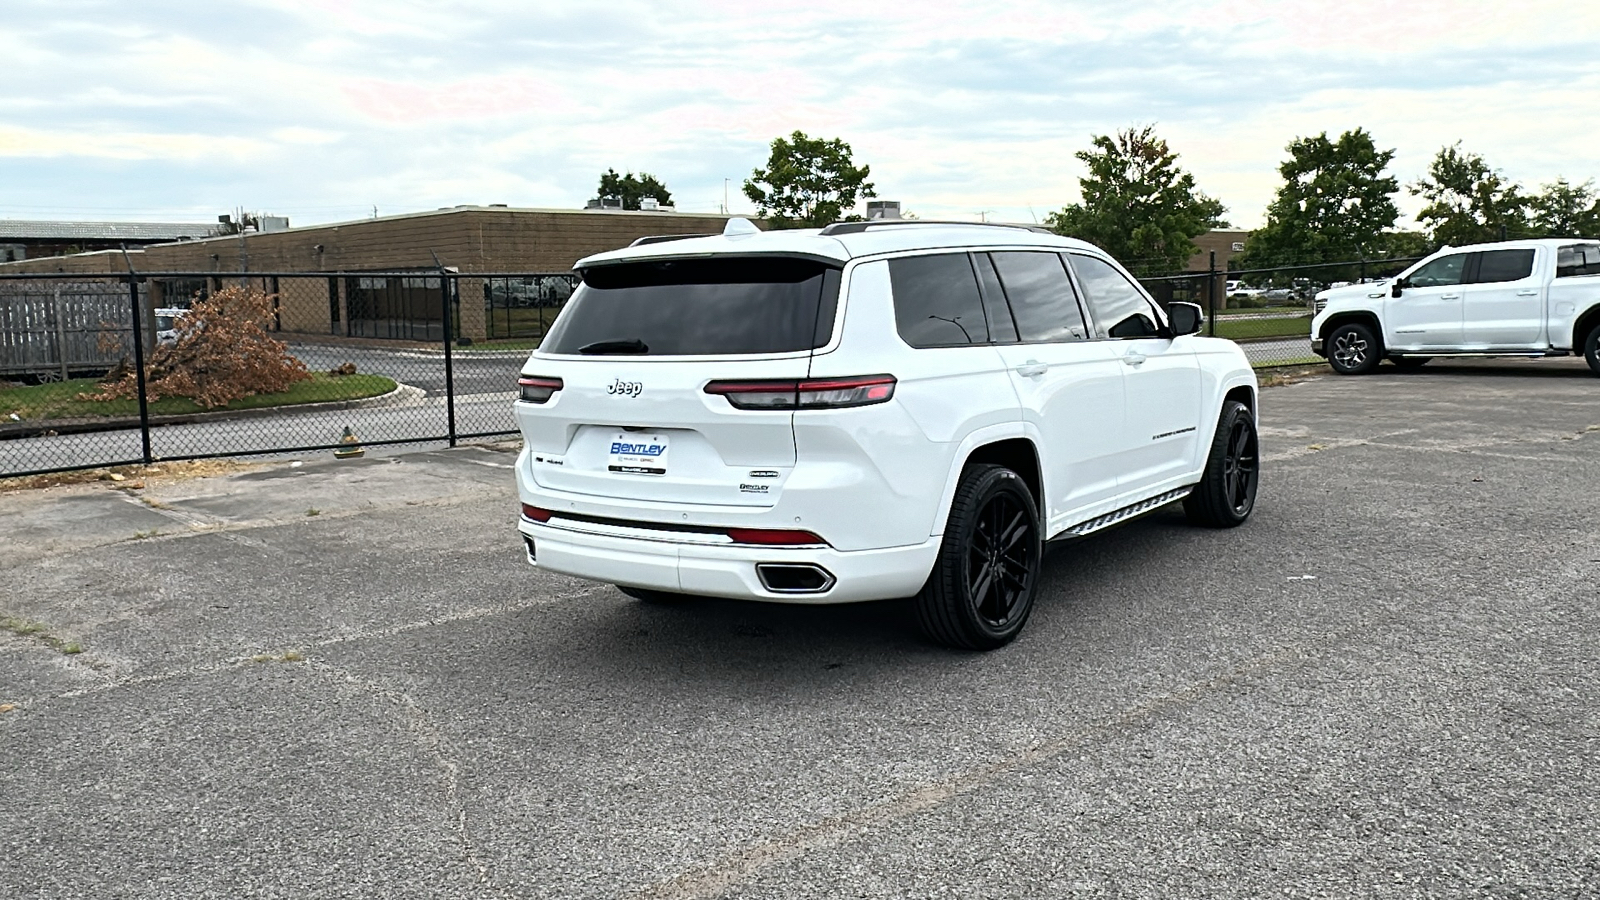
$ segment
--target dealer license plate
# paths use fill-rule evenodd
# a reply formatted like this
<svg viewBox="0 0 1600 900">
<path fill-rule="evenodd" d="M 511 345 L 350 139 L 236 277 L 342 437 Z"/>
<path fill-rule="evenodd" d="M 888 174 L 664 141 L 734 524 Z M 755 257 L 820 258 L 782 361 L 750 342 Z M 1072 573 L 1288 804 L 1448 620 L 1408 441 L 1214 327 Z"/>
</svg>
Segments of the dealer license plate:
<svg viewBox="0 0 1600 900">
<path fill-rule="evenodd" d="M 611 440 L 608 457 L 608 471 L 626 474 L 647 475 L 666 475 L 669 445 L 665 435 L 642 432 L 619 432 Z"/>
</svg>

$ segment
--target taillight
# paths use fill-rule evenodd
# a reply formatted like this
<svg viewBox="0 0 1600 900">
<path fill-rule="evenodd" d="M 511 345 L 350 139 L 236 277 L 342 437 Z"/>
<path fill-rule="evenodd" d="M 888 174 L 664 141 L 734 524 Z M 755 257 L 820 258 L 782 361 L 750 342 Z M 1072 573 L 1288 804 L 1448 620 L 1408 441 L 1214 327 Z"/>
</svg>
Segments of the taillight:
<svg viewBox="0 0 1600 900">
<path fill-rule="evenodd" d="M 547 402 L 555 393 L 563 388 L 564 383 L 561 378 L 522 376 L 518 378 L 519 396 L 520 401 L 541 404 Z"/>
<path fill-rule="evenodd" d="M 727 528 L 726 533 L 735 543 L 774 546 L 800 546 L 823 545 L 827 542 L 812 532 L 801 530 L 735 528 Z"/>
<path fill-rule="evenodd" d="M 725 396 L 730 404 L 739 409 L 828 409 L 864 406 L 889 401 L 893 396 L 896 380 L 892 375 L 867 376 L 803 380 L 712 381 L 703 388 L 706 393 Z"/>
<path fill-rule="evenodd" d="M 521 504 L 522 515 L 527 518 L 534 521 L 543 523 L 548 522 L 552 515 L 552 511 L 526 504 Z"/>
</svg>

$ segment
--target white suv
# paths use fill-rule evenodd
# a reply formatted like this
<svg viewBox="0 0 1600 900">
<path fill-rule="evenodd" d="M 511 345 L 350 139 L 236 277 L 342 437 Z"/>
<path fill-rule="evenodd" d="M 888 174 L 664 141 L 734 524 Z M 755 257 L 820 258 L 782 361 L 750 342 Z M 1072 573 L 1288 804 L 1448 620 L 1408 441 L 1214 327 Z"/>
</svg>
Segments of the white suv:
<svg viewBox="0 0 1600 900">
<path fill-rule="evenodd" d="M 1045 541 L 1081 536 L 1182 498 L 1192 521 L 1217 528 L 1238 525 L 1251 513 L 1257 484 L 1256 377 L 1241 350 L 1229 341 L 1199 337 L 1200 309 L 1172 303 L 1170 321 L 1120 265 L 1089 244 L 1026 227 L 916 222 L 839 223 L 823 229 L 764 232 L 736 218 L 720 236 L 649 238 L 576 264 L 583 281 L 523 370 L 515 410 L 525 444 L 516 468 L 528 562 L 551 571 L 609 582 L 643 601 L 695 595 L 795 603 L 839 603 L 915 596 L 923 630 L 937 642 L 984 650 L 1012 641 L 1031 613 Z"/>
</svg>

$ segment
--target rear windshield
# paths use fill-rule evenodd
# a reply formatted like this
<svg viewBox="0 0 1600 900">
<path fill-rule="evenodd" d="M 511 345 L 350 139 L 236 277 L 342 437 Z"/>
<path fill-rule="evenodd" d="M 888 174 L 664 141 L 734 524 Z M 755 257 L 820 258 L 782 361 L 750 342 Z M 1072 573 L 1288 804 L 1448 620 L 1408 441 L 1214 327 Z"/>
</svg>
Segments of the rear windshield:
<svg viewBox="0 0 1600 900">
<path fill-rule="evenodd" d="M 839 285 L 839 269 L 811 259 L 770 256 L 651 261 L 592 267 L 582 272 L 583 282 L 541 345 L 542 351 L 561 354 L 675 355 L 719 355 L 782 353 L 810 350 L 826 345 L 831 335 Z"/>
</svg>

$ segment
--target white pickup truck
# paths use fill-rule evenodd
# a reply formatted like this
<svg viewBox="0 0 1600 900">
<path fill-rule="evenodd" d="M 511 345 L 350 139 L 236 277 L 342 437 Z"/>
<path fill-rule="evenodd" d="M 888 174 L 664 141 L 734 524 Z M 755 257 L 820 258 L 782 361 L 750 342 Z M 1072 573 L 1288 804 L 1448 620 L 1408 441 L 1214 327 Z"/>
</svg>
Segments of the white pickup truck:
<svg viewBox="0 0 1600 900">
<path fill-rule="evenodd" d="M 1434 357 L 1555 356 L 1583 353 L 1594 373 L 1600 373 L 1600 242 L 1571 239 L 1538 239 L 1444 248 L 1388 281 L 1332 289 L 1316 294 L 1316 314 L 1311 327 L 1312 349 L 1341 374 L 1365 374 L 1373 371 L 1385 357 L 1401 367 L 1418 367 Z"/>
</svg>

